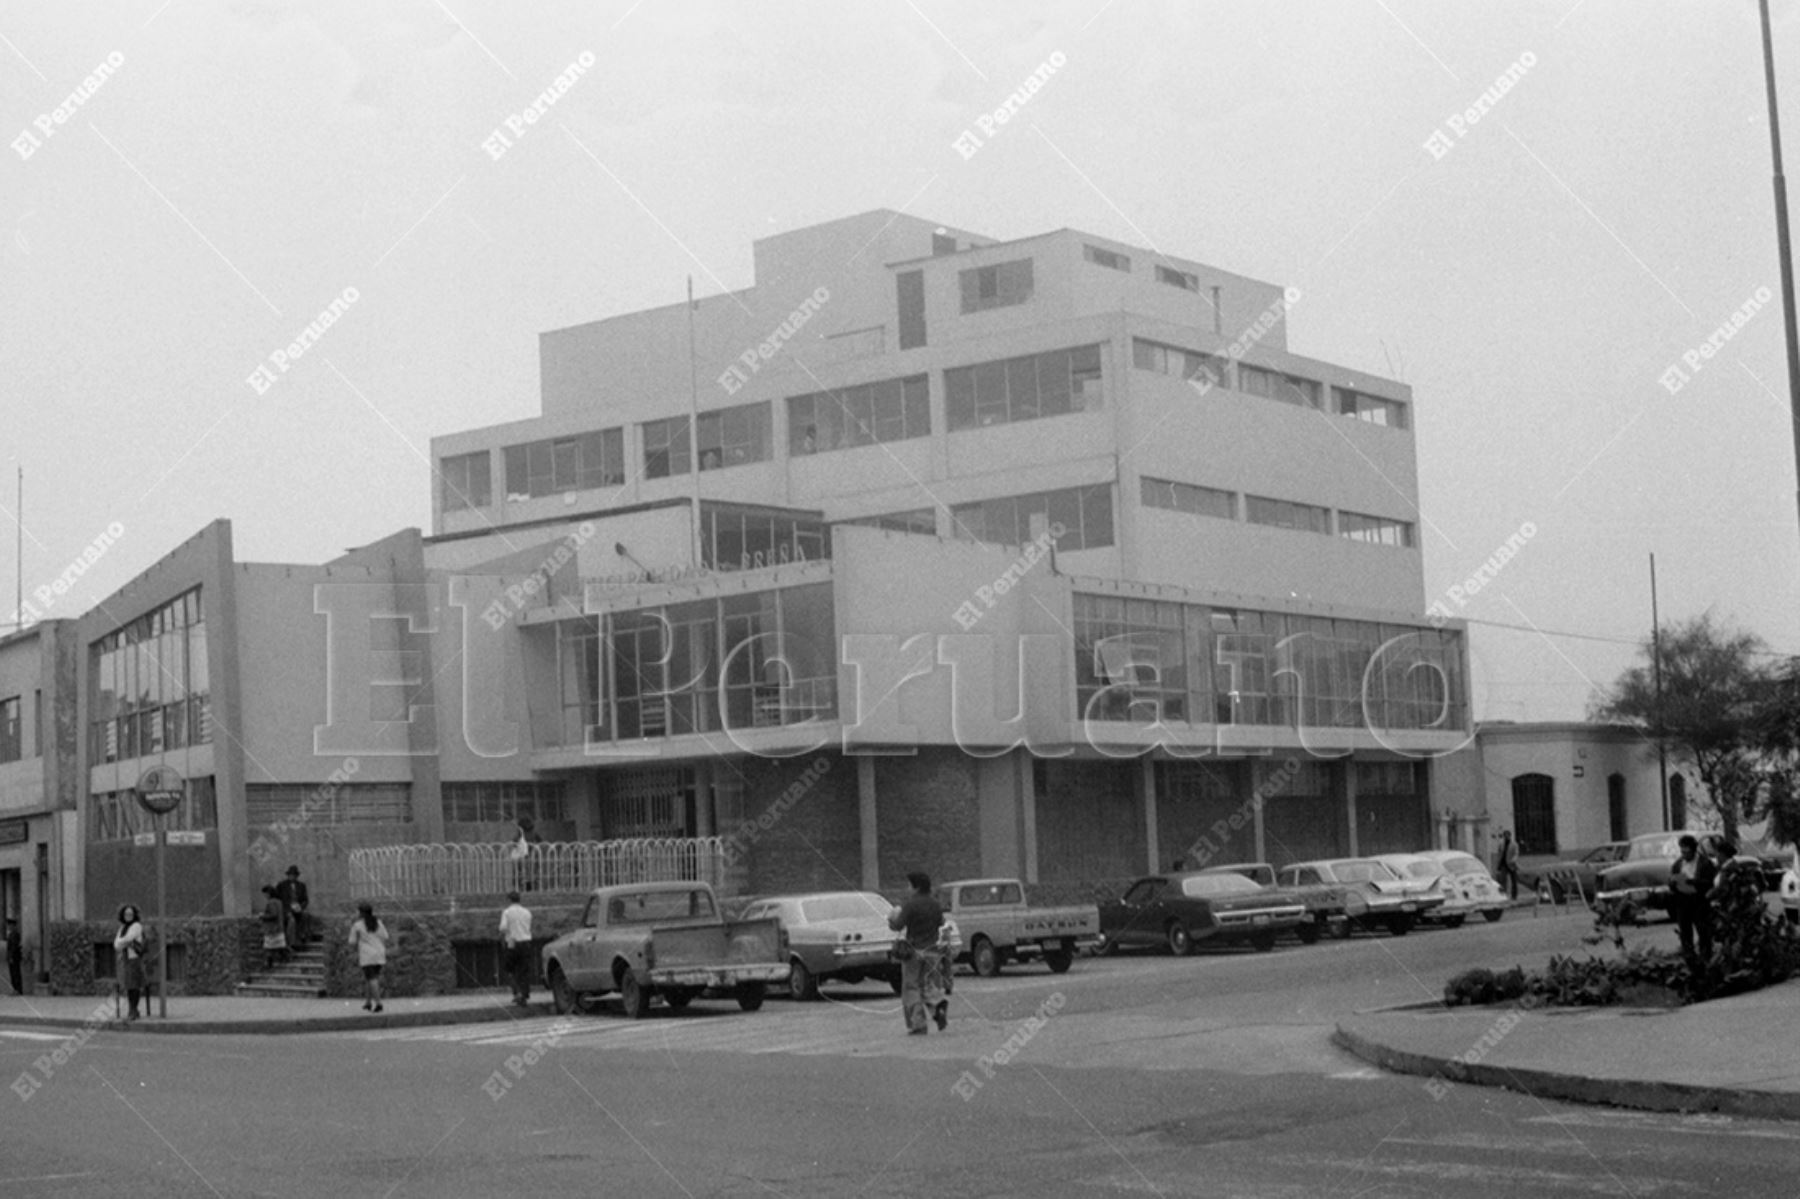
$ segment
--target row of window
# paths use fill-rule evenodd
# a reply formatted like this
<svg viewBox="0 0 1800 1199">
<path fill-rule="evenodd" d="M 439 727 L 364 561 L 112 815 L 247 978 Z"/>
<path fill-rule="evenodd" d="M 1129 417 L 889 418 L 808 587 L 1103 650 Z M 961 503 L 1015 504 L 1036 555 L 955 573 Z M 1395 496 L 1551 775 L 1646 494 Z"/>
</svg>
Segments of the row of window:
<svg viewBox="0 0 1800 1199">
<path fill-rule="evenodd" d="M 1330 388 L 1331 406 L 1327 410 L 1323 400 L 1324 389 L 1318 381 L 1241 361 L 1235 364 L 1236 383 L 1232 382 L 1233 363 L 1228 358 L 1141 339 L 1133 339 L 1133 364 L 1136 368 L 1229 389 L 1306 408 L 1330 412 L 1382 426 L 1403 429 L 1408 426 L 1407 404 L 1335 385 Z"/>
<path fill-rule="evenodd" d="M 91 795 L 89 802 L 88 841 L 128 840 L 140 833 L 153 833 L 156 829 L 156 819 L 138 802 L 135 790 L 128 789 Z M 161 826 L 167 830 L 209 830 L 218 828 L 216 795 L 213 776 L 198 776 L 186 779 L 182 801 L 173 811 L 161 817 Z"/>
<path fill-rule="evenodd" d="M 1147 723 L 1152 721 L 1283 726 L 1459 729 L 1466 726 L 1467 700 L 1456 633 L 1408 626 L 1077 593 L 1074 598 L 1077 695 L 1082 719 Z"/>
<path fill-rule="evenodd" d="M 410 782 L 348 783 L 281 784 L 251 783 L 245 786 L 247 819 L 251 827 L 267 827 L 280 823 L 329 825 L 355 823 L 410 823 L 414 817 Z M 444 784 L 446 792 L 452 784 Z"/>
<path fill-rule="evenodd" d="M 94 642 L 90 652 L 90 692 L 95 698 L 89 725 L 90 760 L 99 763 L 153 755 L 211 741 L 209 664 L 200 590 L 196 588 Z"/>
<path fill-rule="evenodd" d="M 558 781 L 484 781 L 480 782 L 443 782 L 442 793 L 446 819 L 453 822 L 515 822 L 527 816 L 539 825 L 563 822 L 566 818 L 564 786 Z"/>
<path fill-rule="evenodd" d="M 1100 345 L 1095 344 L 945 370 L 947 427 L 954 431 L 1096 409 L 1102 405 L 1104 381 Z M 791 455 L 812 454 L 930 436 L 931 426 L 928 377 L 922 374 L 787 398 L 788 444 Z M 770 404 L 762 402 L 642 423 L 644 477 L 654 479 L 686 474 L 694 469 L 696 448 L 701 472 L 770 460 L 773 456 Z M 503 447 L 505 493 L 509 502 L 626 483 L 624 429 L 615 428 Z M 440 494 L 444 512 L 488 507 L 493 501 L 490 455 L 486 450 L 443 458 L 440 471 Z"/>
<path fill-rule="evenodd" d="M 1242 516 L 1239 512 L 1239 496 L 1235 492 L 1145 476 L 1141 478 L 1141 502 L 1146 506 L 1273 527 L 1330 535 L 1333 530 L 1333 511 L 1327 507 L 1252 495 L 1243 496 Z M 1342 510 L 1336 513 L 1336 534 L 1347 539 L 1406 548 L 1414 546 L 1414 527 L 1411 522 Z"/>
<path fill-rule="evenodd" d="M 952 531 L 960 539 L 1007 545 L 1026 545 L 1059 525 L 1064 530 L 1055 543 L 1057 549 L 1072 550 L 1112 546 L 1114 539 L 1111 483 L 989 499 L 951 507 Z"/>
<path fill-rule="evenodd" d="M 1089 262 L 1125 273 L 1131 273 L 1131 259 L 1127 255 L 1090 244 L 1084 243 L 1084 258 Z M 1200 289 L 1199 279 L 1194 273 L 1180 270 L 1160 263 L 1155 265 L 1154 276 L 1157 282 L 1197 293 Z"/>
</svg>

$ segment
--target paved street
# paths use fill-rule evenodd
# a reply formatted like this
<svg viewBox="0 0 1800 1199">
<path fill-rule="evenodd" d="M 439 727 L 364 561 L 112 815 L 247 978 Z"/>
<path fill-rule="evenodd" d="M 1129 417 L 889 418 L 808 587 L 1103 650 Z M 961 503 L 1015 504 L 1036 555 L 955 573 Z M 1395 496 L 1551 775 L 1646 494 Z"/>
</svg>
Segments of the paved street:
<svg viewBox="0 0 1800 1199">
<path fill-rule="evenodd" d="M 620 1190 L 649 1195 L 1441 1195 L 1768 1195 L 1789 1193 L 1800 1127 L 1714 1117 L 1653 1116 L 1563 1105 L 1481 1088 L 1453 1087 L 1436 1099 L 1418 1079 L 1382 1075 L 1328 1044 L 1332 1014 L 1424 998 L 1463 963 L 1504 964 L 1577 949 L 1586 920 L 1512 914 L 1501 924 L 1275 951 L 1081 960 L 1068 976 L 1021 968 L 996 981 L 959 977 L 949 1033 L 904 1038 L 893 997 L 881 988 L 838 989 L 833 1002 L 802 1006 L 779 998 L 754 1015 L 704 1000 L 679 1017 L 659 1008 L 643 1023 L 621 1020 L 608 1003 L 567 1023 L 543 1012 L 517 1023 L 268 1037 L 93 1037 L 29 1100 L 0 1104 L 0 1185 L 9 1196 L 592 1194 Z M 51 1031 L 0 1028 L 0 1065 L 8 1077 L 65 1040 Z M 1034 1035 L 1024 1020 L 1062 995 Z M 1011 1061 L 993 1061 L 1009 1040 L 1021 1049 Z"/>
</svg>

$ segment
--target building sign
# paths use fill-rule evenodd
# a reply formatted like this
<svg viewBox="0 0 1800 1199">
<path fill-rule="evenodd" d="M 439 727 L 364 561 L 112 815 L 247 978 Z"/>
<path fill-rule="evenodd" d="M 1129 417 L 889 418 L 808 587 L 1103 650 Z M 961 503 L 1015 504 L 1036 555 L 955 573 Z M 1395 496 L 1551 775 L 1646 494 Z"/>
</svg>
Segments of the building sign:
<svg viewBox="0 0 1800 1199">
<path fill-rule="evenodd" d="M 0 845 L 22 844 L 27 842 L 29 836 L 27 820 L 19 819 L 14 820 L 0 821 Z"/>
</svg>

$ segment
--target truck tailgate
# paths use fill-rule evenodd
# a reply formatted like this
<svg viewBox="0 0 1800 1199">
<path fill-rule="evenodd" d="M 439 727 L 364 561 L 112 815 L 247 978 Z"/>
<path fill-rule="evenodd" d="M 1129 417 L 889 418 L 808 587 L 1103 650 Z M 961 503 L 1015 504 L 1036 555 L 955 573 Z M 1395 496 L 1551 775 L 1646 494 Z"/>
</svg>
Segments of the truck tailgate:
<svg viewBox="0 0 1800 1199">
<path fill-rule="evenodd" d="M 779 920 L 769 919 L 702 925 L 656 928 L 652 935 L 656 969 L 698 966 L 718 966 L 781 963 Z"/>
<path fill-rule="evenodd" d="M 1050 937 L 1097 937 L 1101 931 L 1098 907 L 1071 905 L 1058 907 L 1030 908 L 1020 914 L 1018 925 L 1019 938 L 1024 939 Z"/>
</svg>

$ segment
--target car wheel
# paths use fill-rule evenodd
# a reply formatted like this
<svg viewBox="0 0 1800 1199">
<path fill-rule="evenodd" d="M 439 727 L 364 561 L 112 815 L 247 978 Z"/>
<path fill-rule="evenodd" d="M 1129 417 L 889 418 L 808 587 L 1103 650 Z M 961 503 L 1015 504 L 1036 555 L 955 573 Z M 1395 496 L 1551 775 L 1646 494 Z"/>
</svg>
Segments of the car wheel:
<svg viewBox="0 0 1800 1199">
<path fill-rule="evenodd" d="M 682 988 L 665 992 L 664 997 L 669 1007 L 675 1010 L 685 1009 L 693 1000 L 696 996 L 693 990 Z"/>
<path fill-rule="evenodd" d="M 1001 966 L 998 954 L 991 942 L 986 937 L 977 937 L 971 948 L 971 963 L 977 975 L 986 978 L 996 977 L 1000 972 Z"/>
<path fill-rule="evenodd" d="M 736 993 L 737 1003 L 744 1012 L 755 1012 L 763 1006 L 765 995 L 765 985 L 759 981 L 740 985 Z"/>
<path fill-rule="evenodd" d="M 789 989 L 795 1000 L 806 1002 L 817 1001 L 820 997 L 819 980 L 805 965 L 800 958 L 795 957 L 792 961 Z"/>
<path fill-rule="evenodd" d="M 1071 967 L 1073 962 L 1073 954 L 1069 949 L 1060 948 L 1045 952 L 1045 960 L 1051 972 L 1058 974 L 1066 973 Z"/>
<path fill-rule="evenodd" d="M 1332 925 L 1332 933 L 1335 939 L 1346 940 L 1350 939 L 1355 929 L 1354 922 L 1347 918 Z"/>
<path fill-rule="evenodd" d="M 1276 936 L 1273 931 L 1263 930 L 1253 934 L 1250 939 L 1250 943 L 1257 952 L 1268 952 L 1274 948 L 1276 941 Z"/>
<path fill-rule="evenodd" d="M 1172 954 L 1179 957 L 1190 955 L 1193 951 L 1193 943 L 1188 929 L 1184 924 L 1177 920 L 1169 923 L 1166 930 L 1166 940 Z"/>
<path fill-rule="evenodd" d="M 1387 918 L 1386 925 L 1391 935 L 1397 937 L 1407 935 L 1411 930 L 1413 921 L 1410 917 L 1402 915 Z"/>
<path fill-rule="evenodd" d="M 1097 956 L 1112 957 L 1118 953 L 1119 947 L 1117 940 L 1111 937 L 1103 937 L 1096 950 Z"/>
<path fill-rule="evenodd" d="M 1466 922 L 1466 914 L 1460 914 L 1455 916 L 1444 918 L 1443 923 L 1445 928 L 1453 929 L 1462 927 Z"/>
<path fill-rule="evenodd" d="M 557 1014 L 570 1014 L 576 1011 L 580 1004 L 580 996 L 569 984 L 564 973 L 559 966 L 552 966 L 549 982 L 554 1010 Z"/>
<path fill-rule="evenodd" d="M 1505 909 L 1490 909 L 1482 913 L 1485 920 L 1489 923 L 1495 923 L 1502 919 L 1505 913 Z"/>
<path fill-rule="evenodd" d="M 641 984 L 633 972 L 628 970 L 623 973 L 620 983 L 620 994 L 624 1015 L 632 1020 L 642 1019 L 648 1013 L 650 998 L 650 989 Z"/>
<path fill-rule="evenodd" d="M 1296 935 L 1302 944 L 1314 944 L 1320 939 L 1321 931 L 1319 921 L 1309 920 L 1295 927 Z"/>
</svg>

